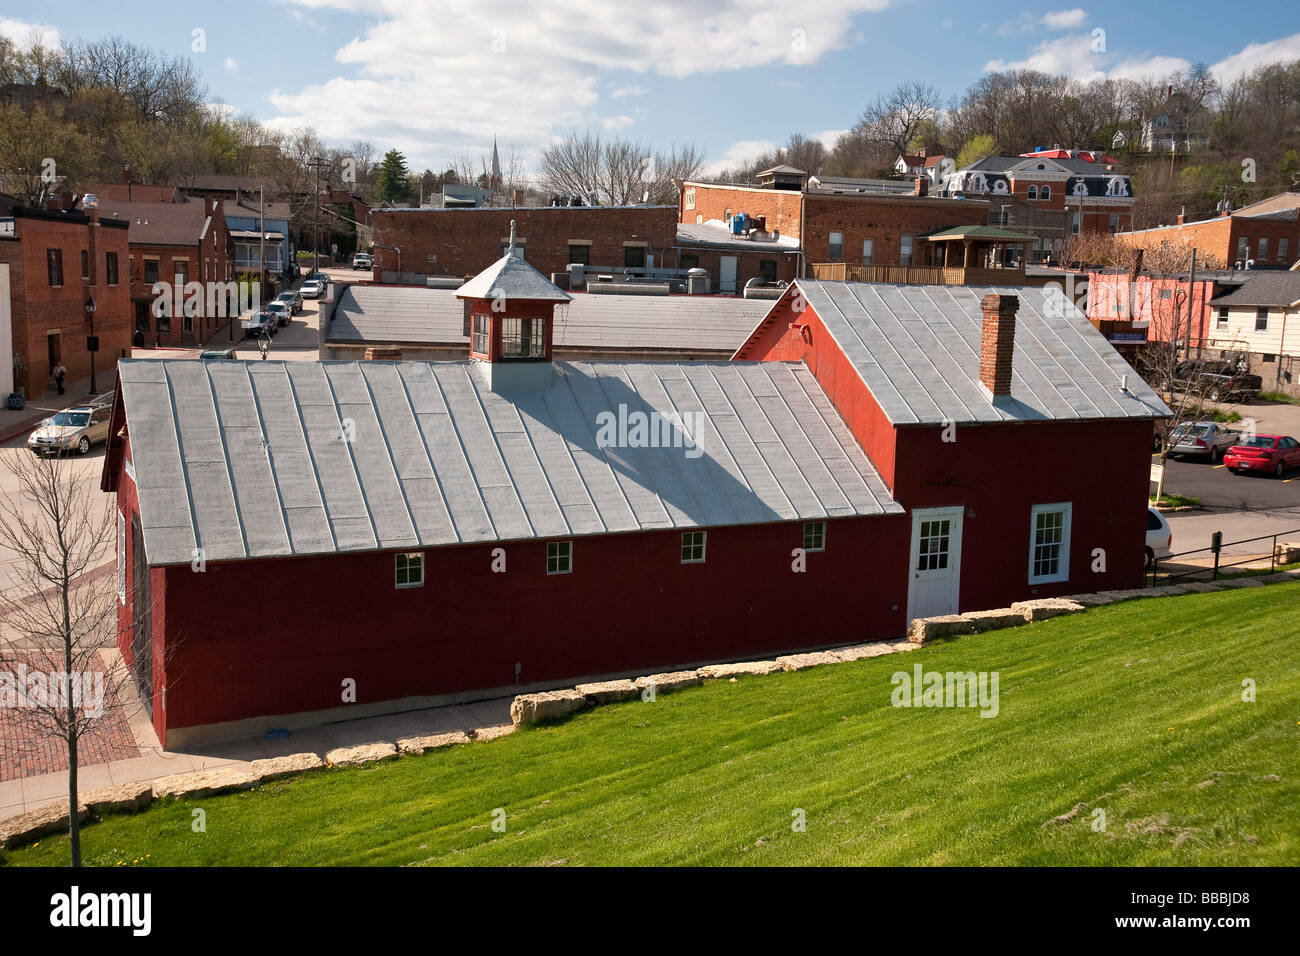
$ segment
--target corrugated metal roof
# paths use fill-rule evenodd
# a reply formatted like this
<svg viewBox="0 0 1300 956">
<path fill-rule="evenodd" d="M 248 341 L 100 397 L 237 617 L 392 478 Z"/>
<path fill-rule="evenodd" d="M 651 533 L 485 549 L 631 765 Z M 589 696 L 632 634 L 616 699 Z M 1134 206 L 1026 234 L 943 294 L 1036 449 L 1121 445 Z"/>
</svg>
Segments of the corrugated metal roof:
<svg viewBox="0 0 1300 956">
<path fill-rule="evenodd" d="M 1165 404 L 1077 309 L 1057 291 L 1049 305 L 1047 289 L 1035 288 L 994 289 L 953 286 L 895 285 L 796 280 L 808 302 L 854 366 L 892 424 L 899 425 L 1019 421 L 1154 418 L 1170 414 Z M 1020 297 L 1015 331 L 1012 394 L 995 402 L 981 386 L 979 374 L 982 325 L 981 296 L 994 292 Z M 1129 394 L 1120 390 L 1123 376 L 1128 375 Z"/>
<path fill-rule="evenodd" d="M 720 526 L 901 512 L 823 391 L 802 363 L 557 363 L 552 384 L 544 389 L 491 392 L 478 362 L 209 362 L 125 360 L 118 364 L 148 560 L 153 565 L 190 563 L 199 547 L 207 561 L 450 545 L 660 529 Z M 599 447 L 599 414 L 619 411 L 683 415 L 702 453 L 692 459 L 684 447 Z"/>
<path fill-rule="evenodd" d="M 523 259 L 513 254 L 507 254 L 460 287 L 455 294 L 460 298 L 494 299 L 500 297 L 541 301 L 566 301 L 571 297 Z"/>
<path fill-rule="evenodd" d="M 559 349 L 601 349 L 624 352 L 660 349 L 679 351 L 714 350 L 728 355 L 738 349 L 772 305 L 770 301 L 710 296 L 632 296 L 575 294 L 570 302 L 557 305 L 555 312 L 554 346 Z M 342 293 L 326 338 L 334 343 L 469 344 L 464 333 L 463 304 L 452 290 L 351 285 Z"/>
</svg>

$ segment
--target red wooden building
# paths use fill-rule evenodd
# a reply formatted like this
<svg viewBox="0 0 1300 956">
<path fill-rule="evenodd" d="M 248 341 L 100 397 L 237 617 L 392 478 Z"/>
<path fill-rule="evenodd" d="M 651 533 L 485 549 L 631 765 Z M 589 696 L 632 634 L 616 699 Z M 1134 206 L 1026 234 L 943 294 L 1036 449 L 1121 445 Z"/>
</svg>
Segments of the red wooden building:
<svg viewBox="0 0 1300 956">
<path fill-rule="evenodd" d="M 468 362 L 123 362 L 103 485 L 119 502 L 122 650 L 152 706 L 153 723 L 168 746 L 620 675 L 902 635 L 909 614 L 991 606 L 1019 598 L 1141 583 L 1145 478 L 1153 418 L 1167 411 L 1078 312 L 1052 318 L 1037 299 L 1021 306 L 1017 331 L 1008 296 L 984 320 L 971 290 L 799 283 L 731 362 L 554 362 L 552 308 L 565 294 L 512 254 L 462 288 L 474 335 Z M 955 422 L 956 443 L 940 434 Z"/>
</svg>

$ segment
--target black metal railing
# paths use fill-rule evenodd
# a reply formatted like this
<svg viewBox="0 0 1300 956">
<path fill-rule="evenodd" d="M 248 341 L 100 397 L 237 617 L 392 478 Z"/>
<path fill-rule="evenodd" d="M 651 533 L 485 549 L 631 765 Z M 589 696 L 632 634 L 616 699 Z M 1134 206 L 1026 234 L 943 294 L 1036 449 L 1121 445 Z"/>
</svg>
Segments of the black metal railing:
<svg viewBox="0 0 1300 956">
<path fill-rule="evenodd" d="M 1213 564 L 1208 567 L 1195 567 L 1179 572 L 1165 572 L 1164 583 L 1169 583 L 1175 580 L 1211 572 L 1211 580 L 1217 580 L 1220 570 L 1254 563 L 1260 560 L 1258 556 L 1246 557 L 1239 561 L 1227 562 L 1222 561 L 1222 549 L 1226 546 L 1240 545 L 1261 541 L 1270 541 L 1269 564 L 1269 573 L 1273 573 L 1279 563 L 1277 545 L 1279 539 L 1290 536 L 1300 535 L 1300 528 L 1229 542 L 1222 541 L 1223 534 L 1220 530 L 1213 533 L 1210 547 L 1172 554 L 1164 558 L 1155 558 L 1151 565 L 1151 587 L 1156 586 L 1161 561 L 1168 563 L 1176 559 L 1210 552 L 1213 556 Z"/>
</svg>

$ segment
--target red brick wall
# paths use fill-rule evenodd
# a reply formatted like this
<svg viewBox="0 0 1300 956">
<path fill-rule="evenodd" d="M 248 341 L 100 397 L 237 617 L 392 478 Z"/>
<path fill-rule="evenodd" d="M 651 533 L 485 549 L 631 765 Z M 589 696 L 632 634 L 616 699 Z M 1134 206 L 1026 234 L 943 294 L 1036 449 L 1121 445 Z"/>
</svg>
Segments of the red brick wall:
<svg viewBox="0 0 1300 956">
<path fill-rule="evenodd" d="M 726 221 L 728 212 L 765 217 L 767 231 L 798 238 L 801 234 L 801 205 L 802 195 L 799 191 L 687 183 L 679 195 L 680 222 L 687 223 L 707 222 L 711 220 Z M 694 189 L 694 208 L 686 208 L 687 191 Z"/>
<path fill-rule="evenodd" d="M 776 277 L 778 281 L 790 281 L 799 277 L 799 257 L 797 253 L 768 248 L 753 251 L 739 250 L 700 249 L 682 246 L 677 250 L 679 265 L 684 268 L 690 263 L 685 256 L 695 256 L 698 261 L 698 267 L 708 270 L 711 280 L 711 292 L 717 292 L 720 273 L 720 258 L 724 256 L 735 256 L 737 260 L 737 280 L 736 293 L 742 293 L 746 281 L 760 276 L 761 263 L 765 260 L 775 261 L 777 265 Z"/>
<path fill-rule="evenodd" d="M 0 260 L 10 264 L 14 353 L 28 368 L 15 376 L 15 385 L 24 387 L 28 398 L 50 389 L 49 333 L 58 329 L 58 352 L 72 382 L 90 375 L 90 355 L 85 348 L 89 329 L 84 304 L 92 294 L 97 306 L 93 325 L 101 347 L 95 361 L 100 390 L 106 390 L 116 361 L 130 346 L 130 302 L 125 276 L 128 252 L 126 228 L 106 223 L 91 227 L 85 217 L 74 213 L 57 219 L 19 215 L 15 218 L 15 239 L 0 240 Z M 63 281 L 60 287 L 49 286 L 46 250 L 54 248 L 62 252 Z M 105 254 L 117 252 L 120 280 L 117 286 L 105 285 Z M 92 281 L 82 277 L 81 251 L 91 252 L 91 229 L 95 229 Z"/>
<path fill-rule="evenodd" d="M 960 225 L 986 225 L 990 206 L 985 201 L 906 197 L 831 197 L 808 196 L 806 205 L 803 244 L 808 263 L 830 262 L 829 240 L 831 231 L 843 234 L 843 261 L 858 264 L 862 262 L 863 240 L 873 240 L 873 265 L 900 265 L 901 237 L 906 234 L 914 236 L 913 264 L 923 264 L 924 244 L 919 236 Z"/>
<path fill-rule="evenodd" d="M 1300 257 L 1300 221 L 1282 222 L 1242 217 L 1220 217 L 1215 219 L 1168 228 L 1134 233 L 1119 238 L 1134 246 L 1150 249 L 1156 248 L 1163 242 L 1194 247 L 1202 254 L 1211 256 L 1223 266 L 1230 267 L 1238 260 L 1237 252 L 1239 239 L 1244 236 L 1249 242 L 1249 257 L 1257 256 L 1260 238 L 1266 238 L 1268 242 L 1267 259 L 1257 260 L 1257 265 L 1288 266 Z M 1288 240 L 1285 260 L 1278 258 L 1279 241 L 1282 237 Z"/>
<path fill-rule="evenodd" d="M 401 270 L 406 273 L 461 276 L 476 275 L 501 257 L 502 243 L 509 235 L 512 219 L 526 260 L 543 275 L 565 271 L 570 261 L 570 241 L 590 241 L 590 264 L 611 267 L 624 265 L 624 242 L 646 243 L 648 255 L 653 255 L 656 265 L 677 267 L 672 249 L 676 241 L 676 210 L 672 207 L 544 207 L 524 209 L 492 208 L 399 211 L 375 209 L 372 213 L 375 241 L 400 248 Z M 392 249 L 374 248 L 376 277 L 398 269 L 398 256 Z"/>
</svg>

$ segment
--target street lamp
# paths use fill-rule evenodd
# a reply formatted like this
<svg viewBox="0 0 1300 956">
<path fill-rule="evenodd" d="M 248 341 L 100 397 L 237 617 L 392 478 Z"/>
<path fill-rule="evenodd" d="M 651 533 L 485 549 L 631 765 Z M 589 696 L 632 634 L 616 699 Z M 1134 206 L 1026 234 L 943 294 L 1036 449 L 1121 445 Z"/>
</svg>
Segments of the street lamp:
<svg viewBox="0 0 1300 956">
<path fill-rule="evenodd" d="M 97 388 L 95 366 L 95 354 L 98 350 L 98 342 L 94 332 L 93 320 L 97 305 L 92 294 L 86 301 L 84 307 L 88 318 L 89 328 L 87 343 L 87 348 L 90 358 L 90 389 L 92 396 L 98 392 Z"/>
</svg>

